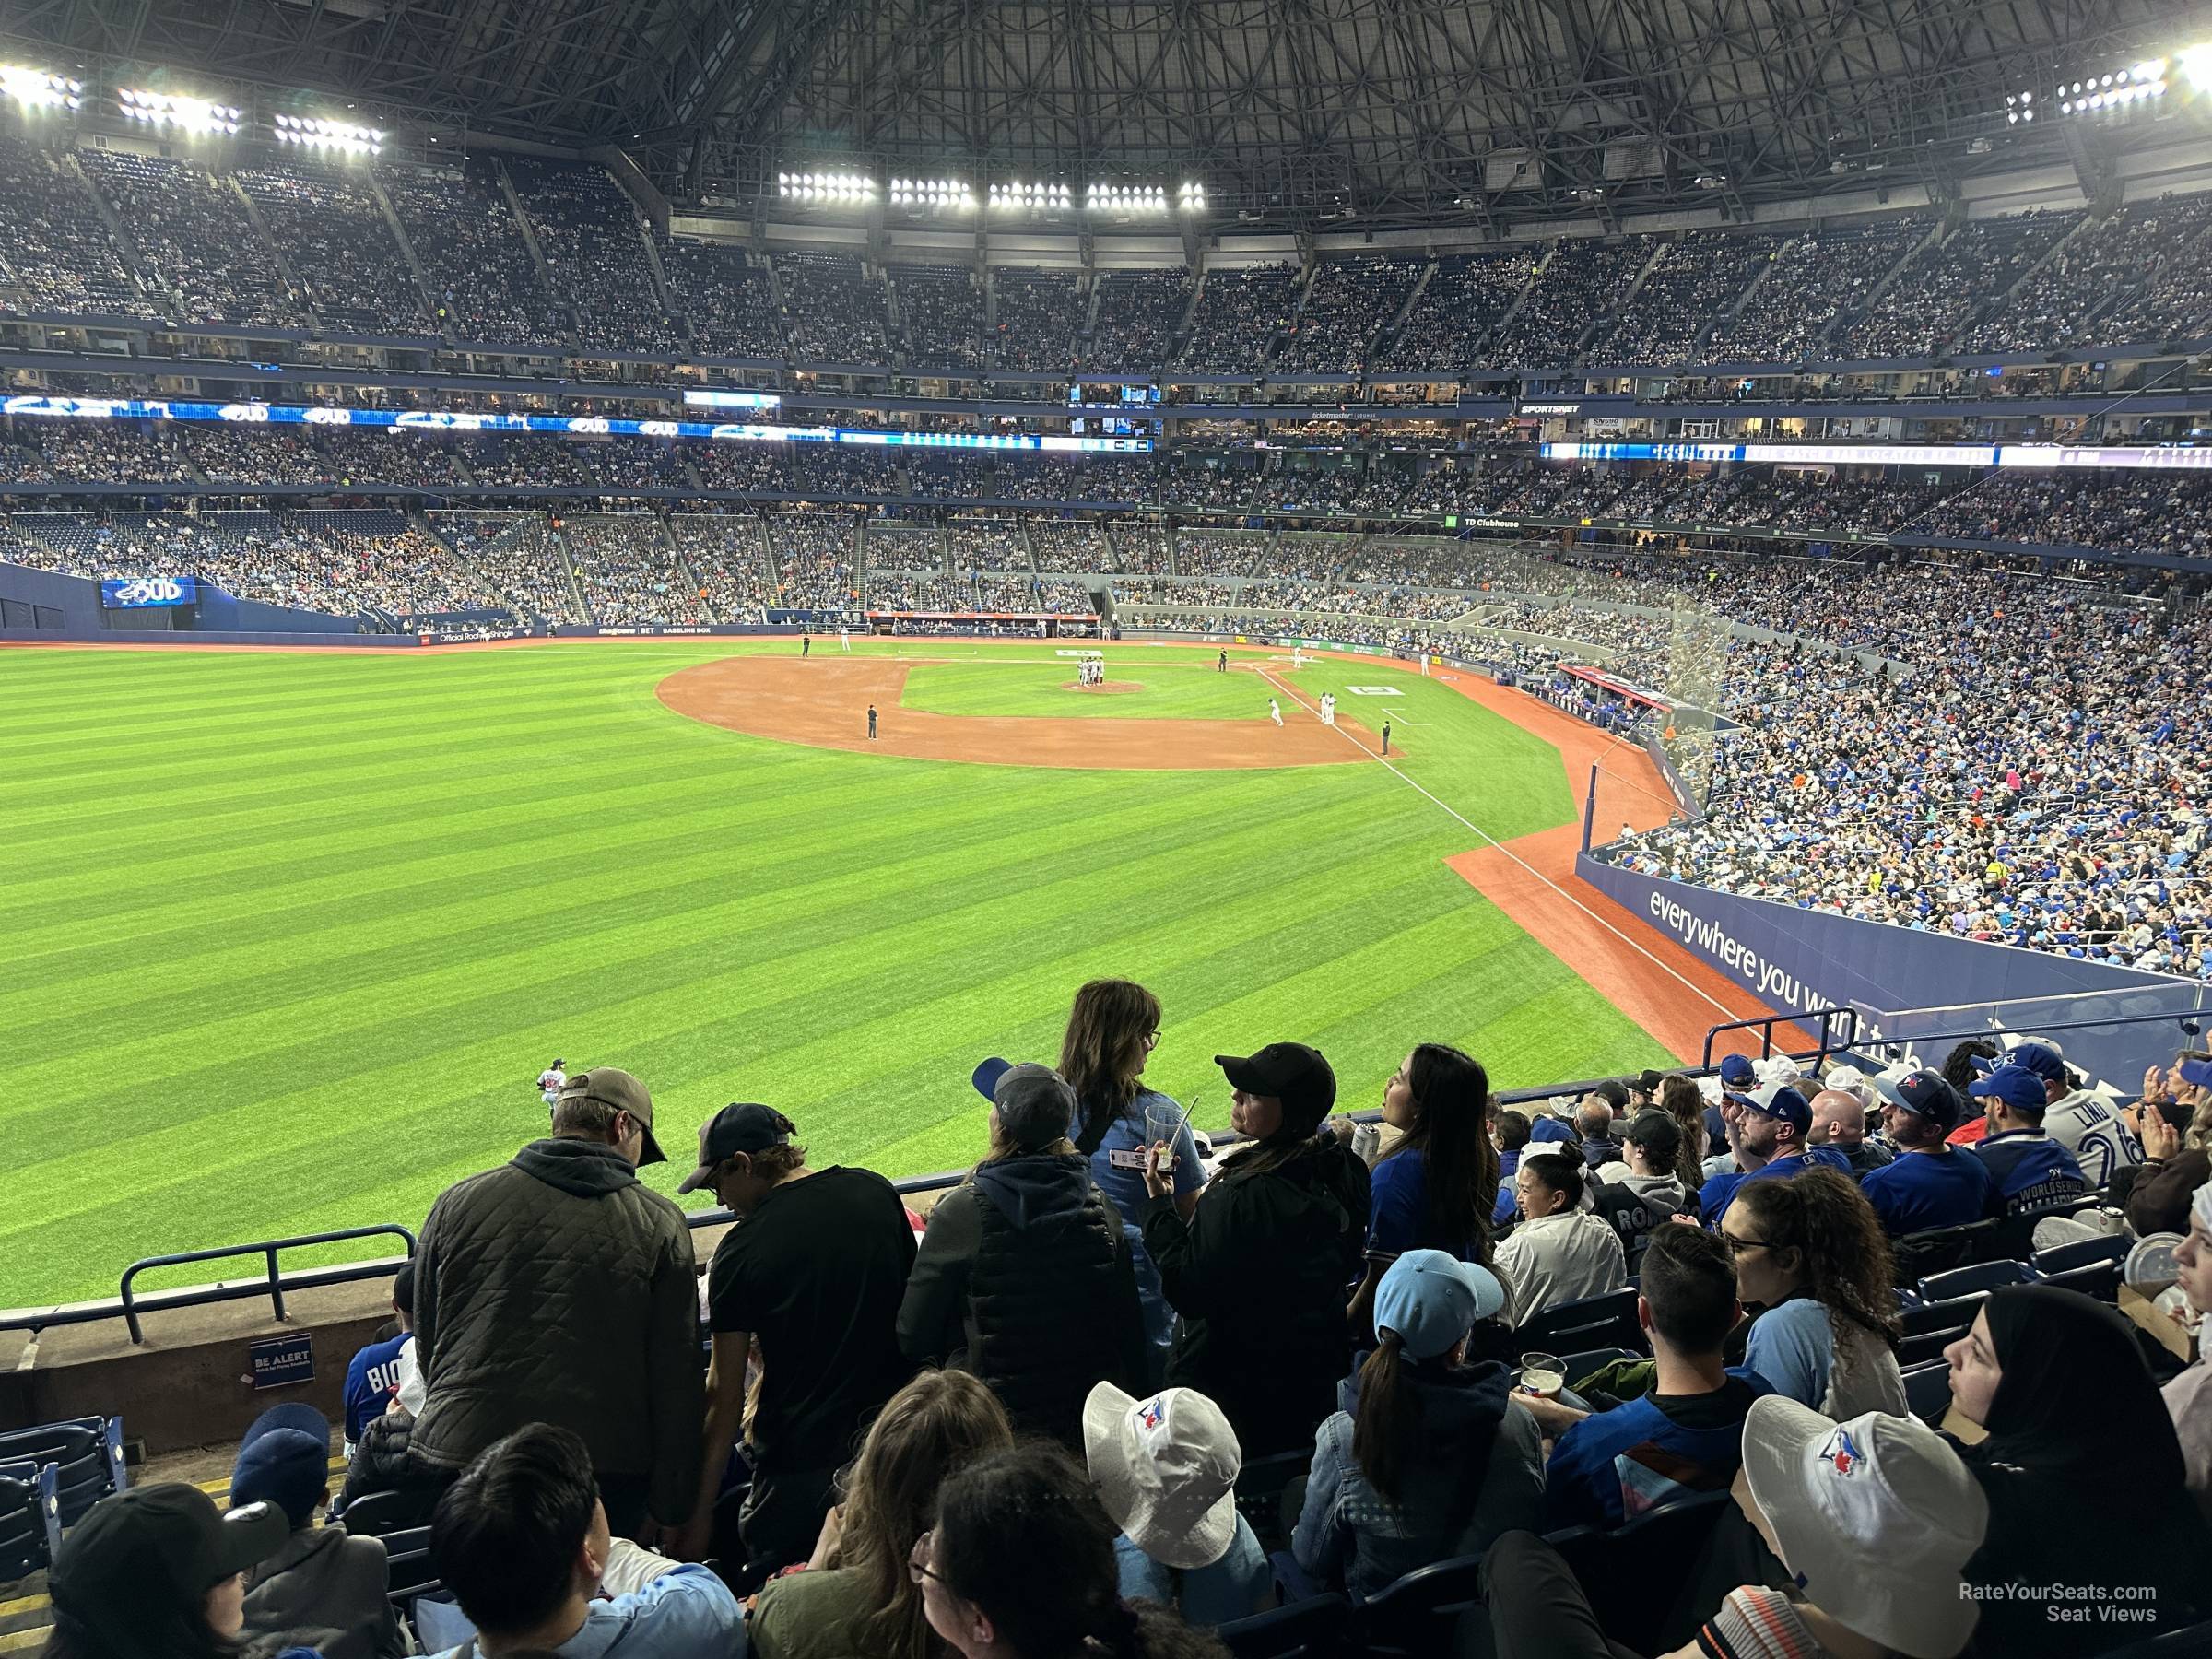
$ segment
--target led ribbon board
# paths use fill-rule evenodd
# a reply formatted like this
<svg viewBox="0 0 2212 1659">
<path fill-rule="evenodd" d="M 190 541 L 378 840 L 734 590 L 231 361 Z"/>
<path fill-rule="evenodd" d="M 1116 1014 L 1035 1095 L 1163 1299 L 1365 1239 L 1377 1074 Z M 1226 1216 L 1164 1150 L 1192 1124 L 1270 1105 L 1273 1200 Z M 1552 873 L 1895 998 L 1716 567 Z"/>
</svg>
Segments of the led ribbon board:
<svg viewBox="0 0 2212 1659">
<path fill-rule="evenodd" d="M 1679 442 L 1668 443 L 1557 441 L 1541 445 L 1544 459 L 1572 461 L 1638 460 L 1818 465 L 1888 465 L 2030 469 L 2101 468 L 2212 472 L 2212 448 L 2047 445 L 2043 444 L 1968 445 L 1814 444 Z"/>
<path fill-rule="evenodd" d="M 631 436 L 760 442 L 808 442 L 909 448 L 1081 453 L 1140 453 L 1153 450 L 1153 440 L 1131 437 L 1088 438 L 1052 435 L 898 431 L 764 424 L 427 410 L 399 410 L 163 400 L 112 399 L 23 394 L 0 399 L 0 413 L 21 416 L 99 419 L 174 420 L 246 425 L 284 425 L 576 436 Z"/>
</svg>

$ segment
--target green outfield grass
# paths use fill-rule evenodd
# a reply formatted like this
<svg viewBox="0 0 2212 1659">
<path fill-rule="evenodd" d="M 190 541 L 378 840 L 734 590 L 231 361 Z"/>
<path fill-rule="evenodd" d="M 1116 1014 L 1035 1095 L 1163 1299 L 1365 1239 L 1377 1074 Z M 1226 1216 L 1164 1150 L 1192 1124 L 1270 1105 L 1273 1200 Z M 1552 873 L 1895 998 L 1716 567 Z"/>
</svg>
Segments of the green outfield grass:
<svg viewBox="0 0 2212 1659">
<path fill-rule="evenodd" d="M 677 667 L 732 653 L 729 642 L 648 642 L 441 655 L 0 652 L 7 748 L 0 774 L 0 994 L 10 1085 L 0 1100 L 11 1156 L 0 1183 L 0 1305 L 112 1293 L 124 1264 L 147 1254 L 388 1219 L 414 1226 L 444 1183 L 503 1158 L 545 1122 L 532 1080 L 548 1060 L 626 1065 L 651 1084 L 673 1166 L 648 1178 L 672 1191 L 701 1118 L 729 1099 L 768 1100 L 794 1117 L 814 1157 L 910 1173 L 964 1165 L 981 1149 L 986 1109 L 965 1080 L 983 1054 L 1051 1058 L 1074 986 L 1097 973 L 1137 976 L 1161 994 L 1167 1017 L 1151 1077 L 1220 1125 L 1228 1098 L 1210 1054 L 1299 1037 L 1331 1054 L 1347 1104 L 1368 1106 L 1411 1041 L 1463 1043 L 1508 1088 L 1639 1067 L 1664 1058 L 1653 1042 L 1442 865 L 1474 838 L 1381 766 L 1202 773 L 1027 771 L 811 750 L 710 728 L 669 713 L 653 688 Z M 1296 677 L 1300 692 L 1390 684 L 1397 698 L 1344 697 L 1344 712 L 1377 724 L 1387 703 L 1420 783 L 1501 838 L 1568 820 L 1574 809 L 1556 753 L 1446 688 L 1394 668 L 1329 663 Z M 915 700 L 949 712 L 1265 717 L 1265 686 L 1194 653 L 1108 648 L 1109 673 L 1147 691 L 1088 699 L 1057 688 L 1071 670 L 1030 644 L 916 668 Z"/>
</svg>

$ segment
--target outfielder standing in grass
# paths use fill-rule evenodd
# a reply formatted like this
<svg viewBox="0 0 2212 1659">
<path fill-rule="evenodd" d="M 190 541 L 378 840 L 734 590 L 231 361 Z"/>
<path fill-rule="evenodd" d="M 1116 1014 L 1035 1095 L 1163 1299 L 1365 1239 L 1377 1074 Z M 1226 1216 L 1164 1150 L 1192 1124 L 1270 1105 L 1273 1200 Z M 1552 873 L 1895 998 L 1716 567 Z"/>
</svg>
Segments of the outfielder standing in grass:
<svg viewBox="0 0 2212 1659">
<path fill-rule="evenodd" d="M 1218 672 L 1225 672 L 1228 665 L 1226 649 L 1218 651 L 1217 667 Z"/>
<path fill-rule="evenodd" d="M 804 660 L 810 654 L 811 640 L 810 633 L 802 633 L 802 656 Z"/>
<path fill-rule="evenodd" d="M 867 707 L 867 728 L 869 740 L 876 740 L 877 736 L 877 723 L 878 719 L 877 706 L 872 703 Z"/>
<path fill-rule="evenodd" d="M 1390 721 L 1386 718 L 1383 722 L 1381 735 L 1381 753 L 1387 757 L 1392 728 Z"/>
</svg>

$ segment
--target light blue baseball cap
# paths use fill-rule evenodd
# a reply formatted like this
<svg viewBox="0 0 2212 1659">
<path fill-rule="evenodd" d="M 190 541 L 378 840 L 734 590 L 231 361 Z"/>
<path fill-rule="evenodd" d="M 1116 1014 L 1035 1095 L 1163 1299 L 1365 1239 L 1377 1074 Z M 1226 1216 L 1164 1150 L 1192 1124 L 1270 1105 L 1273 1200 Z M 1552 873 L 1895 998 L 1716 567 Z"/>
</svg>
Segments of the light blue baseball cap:
<svg viewBox="0 0 2212 1659">
<path fill-rule="evenodd" d="M 1376 1330 L 1395 1332 L 1407 1354 L 1419 1360 L 1448 1353 L 1477 1321 L 1493 1317 L 1504 1309 L 1505 1294 L 1501 1283 L 1490 1270 L 1430 1248 L 1404 1252 L 1382 1277 L 1376 1292 L 1374 1313 Z"/>
</svg>

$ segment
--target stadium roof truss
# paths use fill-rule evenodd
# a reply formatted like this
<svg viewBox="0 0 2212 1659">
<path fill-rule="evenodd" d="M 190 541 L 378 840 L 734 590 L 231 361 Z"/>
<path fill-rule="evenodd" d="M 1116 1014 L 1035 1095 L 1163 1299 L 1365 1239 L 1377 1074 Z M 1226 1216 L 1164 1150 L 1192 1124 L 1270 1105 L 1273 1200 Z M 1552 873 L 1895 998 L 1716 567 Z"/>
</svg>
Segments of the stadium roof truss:
<svg viewBox="0 0 2212 1659">
<path fill-rule="evenodd" d="M 1203 181 L 1215 215 L 1242 210 L 1275 224 L 1460 222 L 1727 201 L 1735 206 L 1891 180 L 1947 189 L 1972 171 L 2071 159 L 2087 140 L 2059 121 L 2006 127 L 2005 94 L 2180 43 L 2189 10 L 2168 0 L 7 0 L 0 38 L 86 65 L 149 70 L 373 102 L 397 125 L 409 116 L 561 146 L 618 145 L 675 196 L 770 194 L 779 169 L 817 164 L 967 179 Z"/>
</svg>

